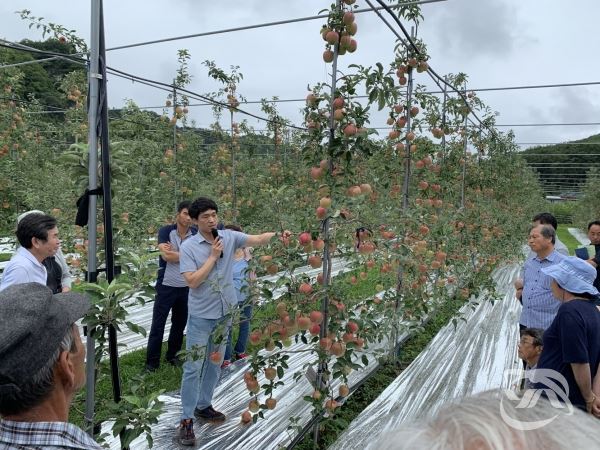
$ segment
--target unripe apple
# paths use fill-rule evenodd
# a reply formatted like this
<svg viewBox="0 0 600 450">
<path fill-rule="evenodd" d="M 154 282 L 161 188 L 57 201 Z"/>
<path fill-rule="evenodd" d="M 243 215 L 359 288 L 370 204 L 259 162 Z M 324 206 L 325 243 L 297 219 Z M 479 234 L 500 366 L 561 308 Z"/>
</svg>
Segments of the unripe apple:
<svg viewBox="0 0 600 450">
<path fill-rule="evenodd" d="M 336 44 L 339 40 L 339 34 L 335 31 L 331 30 L 333 31 L 329 31 L 325 36 L 325 39 L 328 43 L 332 45 Z"/>
<path fill-rule="evenodd" d="M 310 171 L 310 175 L 313 180 L 317 180 L 321 178 L 323 174 L 323 169 L 322 169 L 319 167 L 312 167 Z"/>
<path fill-rule="evenodd" d="M 307 105 L 312 106 L 316 105 L 317 100 L 317 96 L 313 93 L 312 92 L 307 95 L 306 100 Z"/>
<path fill-rule="evenodd" d="M 270 381 L 276 378 L 277 373 L 276 369 L 272 367 L 268 367 L 264 369 L 265 377 L 266 379 Z"/>
<path fill-rule="evenodd" d="M 313 268 L 317 268 L 322 266 L 322 258 L 318 255 L 311 255 L 308 259 L 308 261 L 309 265 Z"/>
<path fill-rule="evenodd" d="M 323 240 L 319 238 L 312 241 L 312 245 L 315 250 L 322 250 L 324 247 L 324 240 Z M 334 248 L 331 253 L 332 253 L 336 250 Z"/>
<path fill-rule="evenodd" d="M 319 205 L 324 208 L 329 208 L 331 205 L 332 201 L 330 197 L 322 197 L 319 202 Z"/>
<path fill-rule="evenodd" d="M 257 413 L 258 412 L 260 408 L 260 404 L 256 399 L 252 399 L 249 403 L 248 406 L 249 410 L 253 413 Z"/>
<path fill-rule="evenodd" d="M 337 357 L 339 357 L 343 356 L 346 350 L 346 347 L 344 343 L 339 341 L 337 342 L 333 342 L 331 346 L 330 353 Z"/>
<path fill-rule="evenodd" d="M 342 397 L 347 397 L 349 394 L 349 388 L 347 385 L 343 384 L 339 386 L 339 396 Z"/>
<path fill-rule="evenodd" d="M 250 412 L 248 411 L 244 411 L 241 416 L 241 422 L 245 424 L 247 424 L 251 422 L 252 420 L 252 416 Z"/>
<path fill-rule="evenodd" d="M 347 191 L 347 195 L 350 197 L 356 197 L 360 195 L 361 195 L 362 192 L 360 186 L 350 186 Z"/>
<path fill-rule="evenodd" d="M 351 24 L 347 25 L 346 29 L 349 35 L 350 34 L 352 36 L 356 35 L 358 27 L 356 22 L 352 22 Z"/>
<path fill-rule="evenodd" d="M 360 185 L 360 189 L 362 194 L 370 194 L 374 191 L 372 191 L 372 188 L 369 183 L 364 183 Z"/>
</svg>

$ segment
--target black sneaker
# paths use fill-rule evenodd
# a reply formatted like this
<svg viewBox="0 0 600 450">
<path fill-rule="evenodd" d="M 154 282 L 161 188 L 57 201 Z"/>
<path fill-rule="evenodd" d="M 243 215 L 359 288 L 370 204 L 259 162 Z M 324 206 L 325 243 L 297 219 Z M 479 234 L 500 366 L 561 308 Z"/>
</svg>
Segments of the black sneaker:
<svg viewBox="0 0 600 450">
<path fill-rule="evenodd" d="M 149 373 L 156 372 L 159 368 L 158 366 L 154 366 L 147 364 L 144 371 L 147 373 Z"/>
<path fill-rule="evenodd" d="M 193 426 L 193 419 L 183 419 L 180 423 L 178 430 L 178 441 L 181 445 L 188 446 L 193 446 L 196 444 L 196 440 L 194 431 Z"/>
<path fill-rule="evenodd" d="M 210 405 L 210 406 L 201 410 L 197 408 L 195 409 L 194 414 L 197 418 L 200 418 L 212 422 L 222 422 L 226 420 L 226 416 L 222 413 L 217 411 Z"/>
</svg>

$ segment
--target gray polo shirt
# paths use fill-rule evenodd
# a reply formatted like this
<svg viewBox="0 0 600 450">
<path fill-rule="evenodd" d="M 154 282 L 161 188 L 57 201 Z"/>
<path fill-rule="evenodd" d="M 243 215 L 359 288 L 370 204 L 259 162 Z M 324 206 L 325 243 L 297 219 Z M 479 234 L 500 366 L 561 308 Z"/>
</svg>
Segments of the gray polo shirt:
<svg viewBox="0 0 600 450">
<path fill-rule="evenodd" d="M 188 287 L 181 273 L 179 262 L 166 262 L 162 284 L 171 287 Z M 195 229 L 189 228 L 183 240 L 180 238 L 175 225 L 175 228 L 170 230 L 169 235 L 169 242 L 171 245 L 171 251 L 180 252 L 181 244 L 195 234 Z"/>
<path fill-rule="evenodd" d="M 245 246 L 248 236 L 247 234 L 231 230 L 219 230 L 218 233 L 224 243 L 223 258 L 218 258 L 207 278 L 196 288 L 190 288 L 189 292 L 188 309 L 189 315 L 207 319 L 219 319 L 229 312 L 231 308 L 237 307 L 237 297 L 233 282 L 233 257 L 236 249 Z M 180 269 L 181 273 L 196 271 L 206 262 L 211 252 L 212 245 L 199 233 L 185 240 L 182 244 L 180 250 Z"/>
</svg>

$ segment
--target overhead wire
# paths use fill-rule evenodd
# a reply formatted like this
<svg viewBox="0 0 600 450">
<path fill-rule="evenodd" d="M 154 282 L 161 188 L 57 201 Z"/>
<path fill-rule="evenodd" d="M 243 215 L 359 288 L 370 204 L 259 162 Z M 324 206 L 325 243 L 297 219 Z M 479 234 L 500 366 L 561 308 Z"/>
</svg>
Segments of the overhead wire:
<svg viewBox="0 0 600 450">
<path fill-rule="evenodd" d="M 281 25 L 325 18 L 327 18 L 328 14 L 320 14 L 318 15 L 310 16 L 292 19 L 288 19 L 251 25 L 237 27 L 225 29 L 179 36 L 148 41 L 124 45 L 109 48 L 105 51 L 113 51 L 155 44 L 179 40 L 189 39 L 197 37 L 202 37 L 233 32 Z M 398 8 L 402 6 L 406 6 L 422 4 L 442 2 L 447 0 L 420 0 L 418 1 L 408 2 L 402 5 L 392 6 L 392 8 Z M 356 13 L 362 13 L 371 11 L 371 9 L 366 8 L 364 9 L 357 9 L 352 12 Z M 380 7 L 379 9 L 384 9 Z"/>
<path fill-rule="evenodd" d="M 235 111 L 259 120 L 299 130 L 305 131 L 307 128 L 299 127 L 294 125 L 260 116 L 230 105 L 226 103 L 218 101 L 184 88 L 176 87 L 177 91 L 187 94 L 189 97 L 205 101 L 210 104 L 216 106 L 235 109 Z M 107 71 L 114 75 L 154 87 L 171 93 L 175 86 L 166 83 L 149 79 L 120 70 L 113 67 L 107 66 Z M 82 63 L 77 60 L 88 61 L 78 57 L 73 61 L 65 54 L 40 50 L 20 44 L 16 44 L 11 42 L 0 39 L 0 46 L 25 51 L 55 56 L 65 59 L 75 63 Z"/>
<path fill-rule="evenodd" d="M 408 47 L 406 41 L 410 45 L 416 54 L 421 55 L 421 51 L 416 45 L 402 23 L 389 7 L 381 0 L 376 0 L 387 13 L 391 16 L 402 31 L 405 37 L 404 41 L 393 28 L 389 26 L 388 22 L 384 20 L 381 14 L 375 8 L 370 0 L 366 0 L 366 1 L 380 18 L 386 23 L 403 44 Z M 435 79 L 435 78 L 459 95 L 473 116 L 478 121 L 480 125 L 486 129 L 498 140 L 497 132 L 488 126 L 484 124 L 469 104 L 463 90 L 460 90 L 447 81 L 446 79 L 435 72 L 429 64 L 427 71 L 443 93 L 443 89 Z"/>
</svg>

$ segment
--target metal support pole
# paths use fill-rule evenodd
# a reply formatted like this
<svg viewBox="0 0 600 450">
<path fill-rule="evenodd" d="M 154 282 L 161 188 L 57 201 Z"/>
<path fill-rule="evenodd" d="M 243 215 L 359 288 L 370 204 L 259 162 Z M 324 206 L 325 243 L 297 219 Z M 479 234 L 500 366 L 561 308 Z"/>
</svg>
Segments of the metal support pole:
<svg viewBox="0 0 600 450">
<path fill-rule="evenodd" d="M 478 132 L 478 149 L 477 147 L 478 155 L 478 163 L 479 165 L 481 161 L 482 151 L 483 149 L 481 137 L 482 131 L 481 125 L 479 125 Z"/>
<path fill-rule="evenodd" d="M 234 124 L 234 113 L 233 109 L 230 109 L 231 138 L 231 150 L 232 172 L 232 214 L 233 212 L 232 220 L 235 224 L 237 216 L 237 207 L 236 184 L 236 168 L 235 145 L 235 134 L 233 126 Z"/>
<path fill-rule="evenodd" d="M 331 277 L 331 257 L 329 237 L 329 231 L 330 221 L 328 217 L 323 223 L 323 234 L 325 245 L 323 255 L 323 284 L 325 291 L 321 306 L 321 311 L 323 318 L 319 334 L 320 339 L 324 338 L 328 333 L 328 319 L 329 299 L 327 291 Z M 333 171 L 333 159 L 331 150 L 334 144 L 335 132 L 334 108 L 333 104 L 336 90 L 337 72 L 337 66 L 339 50 L 339 43 L 334 44 L 334 56 L 332 65 L 330 103 L 329 107 L 330 111 L 329 124 L 329 152 L 328 171 L 330 176 Z M 323 381 L 324 373 L 327 369 L 327 363 L 320 361 L 318 367 L 316 381 L 316 389 L 320 389 Z M 319 440 L 319 424 L 318 420 L 315 424 L 313 432 L 313 440 L 316 447 Z M 336 0 L 336 9 L 340 11 L 341 5 L 341 0 Z"/>
<path fill-rule="evenodd" d="M 405 140 L 405 168 L 403 184 L 402 209 L 404 210 L 408 209 L 409 203 L 409 192 L 411 169 L 411 141 L 409 141 L 407 136 Z M 412 99 L 413 75 L 413 68 L 408 65 L 407 99 L 406 111 L 407 119 L 406 125 L 407 135 L 411 130 L 412 123 L 410 111 Z M 412 37 L 414 38 L 414 26 L 411 30 Z"/>
<path fill-rule="evenodd" d="M 97 163 L 98 135 L 97 137 L 99 93 L 99 46 L 100 24 L 100 0 L 91 0 L 91 28 L 90 51 L 90 62 L 88 70 L 88 98 L 89 102 L 88 109 L 88 164 L 89 190 L 94 191 L 97 187 L 98 180 Z M 92 436 L 94 428 L 95 392 L 95 354 L 94 329 L 88 329 L 86 340 L 87 355 L 86 362 L 86 406 L 85 419 L 87 432 Z M 97 195 L 93 194 L 89 197 L 88 220 L 88 256 L 87 281 L 93 283 L 97 281 L 96 237 L 97 215 Z"/>
<path fill-rule="evenodd" d="M 173 126 L 173 163 L 176 171 L 177 153 L 177 120 Z M 174 175 L 175 184 L 174 182 L 174 207 L 177 211 L 178 201 L 178 183 L 179 177 Z M 172 93 L 173 97 L 173 117 L 177 118 L 177 111 L 176 113 L 177 105 L 177 90 L 174 84 Z"/>
<path fill-rule="evenodd" d="M 447 84 L 444 83 L 443 95 L 442 114 L 442 120 L 441 124 L 442 134 L 442 140 L 441 144 L 442 148 L 442 163 L 445 162 L 446 154 L 446 131 L 445 133 L 446 125 L 447 103 Z M 447 82 L 447 78 L 445 75 L 443 80 Z"/>
<path fill-rule="evenodd" d="M 468 121 L 469 105 L 465 104 L 466 111 L 464 117 L 463 134 L 464 132 L 463 147 L 464 145 L 463 152 L 462 179 L 461 182 L 461 193 L 460 208 L 464 208 L 465 202 L 465 192 L 466 174 L 467 156 L 467 152 L 468 138 L 467 131 Z M 466 84 L 465 82 L 464 92 L 466 98 Z"/>
</svg>

